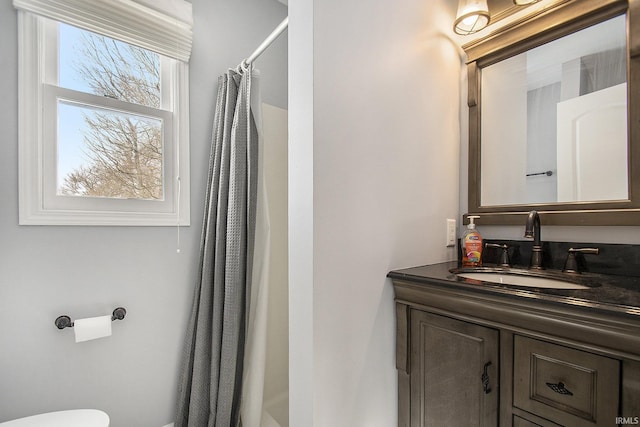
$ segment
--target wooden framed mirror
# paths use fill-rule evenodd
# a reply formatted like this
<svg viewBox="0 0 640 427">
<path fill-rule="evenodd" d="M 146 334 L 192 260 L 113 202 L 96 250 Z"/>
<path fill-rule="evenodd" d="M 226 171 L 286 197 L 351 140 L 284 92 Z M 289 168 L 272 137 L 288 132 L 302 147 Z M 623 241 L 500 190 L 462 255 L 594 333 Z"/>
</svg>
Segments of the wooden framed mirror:
<svg viewBox="0 0 640 427">
<path fill-rule="evenodd" d="M 521 225 L 528 211 L 537 210 L 547 225 L 640 225 L 640 164 L 640 135 L 640 7 L 637 0 L 560 0 L 463 47 L 468 57 L 469 93 L 469 215 L 480 215 L 479 224 Z"/>
</svg>

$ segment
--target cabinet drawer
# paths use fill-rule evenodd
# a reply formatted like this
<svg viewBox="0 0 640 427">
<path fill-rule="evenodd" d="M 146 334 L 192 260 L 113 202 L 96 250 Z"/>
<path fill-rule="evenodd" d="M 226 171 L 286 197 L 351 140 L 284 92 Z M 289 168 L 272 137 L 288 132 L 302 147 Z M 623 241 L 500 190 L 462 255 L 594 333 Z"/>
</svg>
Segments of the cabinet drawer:
<svg viewBox="0 0 640 427">
<path fill-rule="evenodd" d="M 514 406 L 565 426 L 610 426 L 615 423 L 618 410 L 620 382 L 620 362 L 614 359 L 516 335 L 514 342 Z"/>
<path fill-rule="evenodd" d="M 511 427 L 563 427 L 551 421 L 524 411 L 516 409 L 515 410 L 520 414 L 513 414 Z"/>
<path fill-rule="evenodd" d="M 513 417 L 513 421 L 512 426 L 515 427 L 542 427 L 539 425 L 514 415 Z"/>
</svg>

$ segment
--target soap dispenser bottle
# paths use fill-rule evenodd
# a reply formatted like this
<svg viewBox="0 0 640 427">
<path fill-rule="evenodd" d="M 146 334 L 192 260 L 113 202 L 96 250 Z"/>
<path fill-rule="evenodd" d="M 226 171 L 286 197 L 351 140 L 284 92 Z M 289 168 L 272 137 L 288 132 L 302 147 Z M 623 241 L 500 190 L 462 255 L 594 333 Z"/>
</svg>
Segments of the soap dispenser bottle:
<svg viewBox="0 0 640 427">
<path fill-rule="evenodd" d="M 462 267 L 477 267 L 482 265 L 482 261 L 483 239 L 480 233 L 476 230 L 474 220 L 480 216 L 469 216 L 469 223 L 462 237 Z"/>
</svg>

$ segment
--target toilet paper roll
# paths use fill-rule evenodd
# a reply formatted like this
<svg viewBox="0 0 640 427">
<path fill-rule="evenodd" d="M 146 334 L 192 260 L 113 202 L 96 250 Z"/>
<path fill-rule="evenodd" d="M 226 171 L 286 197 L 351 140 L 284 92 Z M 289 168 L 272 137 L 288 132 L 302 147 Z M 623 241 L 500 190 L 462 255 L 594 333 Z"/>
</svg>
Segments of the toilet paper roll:
<svg viewBox="0 0 640 427">
<path fill-rule="evenodd" d="M 74 330 L 76 343 L 95 339 L 109 336 L 112 334 L 112 330 L 111 326 L 112 322 L 110 315 L 88 318 L 74 320 Z"/>
</svg>

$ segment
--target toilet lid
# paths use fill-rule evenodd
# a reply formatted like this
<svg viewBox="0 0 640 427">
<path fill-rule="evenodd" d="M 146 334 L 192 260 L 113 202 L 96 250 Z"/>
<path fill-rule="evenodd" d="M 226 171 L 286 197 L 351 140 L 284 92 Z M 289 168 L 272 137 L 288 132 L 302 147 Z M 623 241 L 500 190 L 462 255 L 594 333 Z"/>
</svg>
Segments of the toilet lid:
<svg viewBox="0 0 640 427">
<path fill-rule="evenodd" d="M 108 427 L 110 419 L 107 414 L 99 410 L 91 409 L 80 409 L 76 410 L 71 410 L 47 413 L 18 419 L 11 421 L 0 423 L 0 427 Z"/>
</svg>

